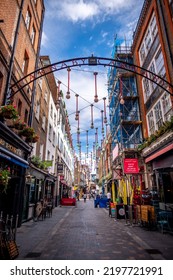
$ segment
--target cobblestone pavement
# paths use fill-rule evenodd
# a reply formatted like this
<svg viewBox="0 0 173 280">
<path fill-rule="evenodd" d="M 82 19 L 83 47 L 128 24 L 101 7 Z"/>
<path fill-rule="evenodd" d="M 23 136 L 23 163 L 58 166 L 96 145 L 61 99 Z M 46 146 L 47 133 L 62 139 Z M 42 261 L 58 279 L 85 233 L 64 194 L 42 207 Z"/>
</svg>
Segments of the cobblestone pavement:
<svg viewBox="0 0 173 280">
<path fill-rule="evenodd" d="M 166 259 L 173 260 L 173 236 L 169 234 L 163 234 L 157 231 L 153 231 L 147 230 L 138 226 L 127 226 L 125 220 L 115 220 L 114 218 L 110 218 L 106 209 L 102 208 L 94 208 L 94 204 L 93 200 L 87 200 L 85 204 L 82 199 L 81 201 L 77 202 L 77 207 L 66 206 L 58 207 L 53 210 L 53 214 L 51 218 L 46 218 L 45 220 L 36 222 L 30 221 L 22 225 L 17 232 L 17 244 L 19 247 L 19 255 L 18 260 L 34 260 L 107 260 L 150 260 L 155 259 L 162 260 Z"/>
</svg>

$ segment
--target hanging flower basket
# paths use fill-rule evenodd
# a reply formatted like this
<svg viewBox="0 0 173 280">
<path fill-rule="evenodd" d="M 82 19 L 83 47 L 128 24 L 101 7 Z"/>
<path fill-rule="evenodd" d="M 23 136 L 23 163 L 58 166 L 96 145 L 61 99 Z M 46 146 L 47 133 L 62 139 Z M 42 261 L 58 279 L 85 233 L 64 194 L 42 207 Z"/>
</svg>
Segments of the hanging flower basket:
<svg viewBox="0 0 173 280">
<path fill-rule="evenodd" d="M 39 136 L 35 134 L 32 136 L 30 136 L 26 137 L 25 141 L 28 143 L 32 143 L 30 142 L 34 143 L 38 142 L 39 138 Z"/>
<path fill-rule="evenodd" d="M 27 127 L 27 124 L 26 123 L 21 121 L 22 120 L 16 120 L 13 125 L 14 128 L 18 130 L 22 130 Z"/>
<path fill-rule="evenodd" d="M 10 177 L 10 170 L 9 168 L 7 169 L 0 169 L 0 191 L 1 193 L 6 192 L 8 185 L 8 184 Z"/>
<path fill-rule="evenodd" d="M 10 105 L 1 106 L 0 109 L 0 115 L 5 118 L 8 119 L 14 119 L 14 120 L 18 118 L 19 116 L 17 111 L 14 106 L 10 104 Z"/>
<path fill-rule="evenodd" d="M 24 136 L 28 138 L 33 137 L 35 135 L 35 131 L 34 130 L 32 127 L 25 127 L 23 130 L 19 131 L 19 135 L 22 136 Z"/>
</svg>

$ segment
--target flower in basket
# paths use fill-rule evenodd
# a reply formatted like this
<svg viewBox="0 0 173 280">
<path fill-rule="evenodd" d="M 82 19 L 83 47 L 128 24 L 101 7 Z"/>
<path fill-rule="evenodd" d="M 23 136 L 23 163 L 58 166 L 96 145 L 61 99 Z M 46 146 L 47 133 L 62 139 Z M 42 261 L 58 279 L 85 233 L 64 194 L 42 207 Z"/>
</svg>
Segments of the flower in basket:
<svg viewBox="0 0 173 280">
<path fill-rule="evenodd" d="M 17 120 L 13 123 L 13 127 L 18 130 L 22 130 L 27 127 L 27 124 L 19 119 Z"/>
<path fill-rule="evenodd" d="M 11 104 L 3 106 L 0 107 L 0 115 L 5 118 L 8 119 L 14 119 L 14 120 L 18 118 L 19 116 L 17 111 L 15 107 Z"/>
<path fill-rule="evenodd" d="M 10 168 L 4 169 L 1 168 L 0 171 L 0 191 L 2 192 L 6 192 L 8 186 L 8 182 L 10 178 Z"/>
<path fill-rule="evenodd" d="M 30 143 L 29 142 L 35 143 L 38 142 L 39 138 L 39 136 L 35 134 L 33 136 L 31 135 L 27 137 L 26 138 L 26 142 Z"/>
<path fill-rule="evenodd" d="M 35 133 L 34 129 L 31 127 L 26 126 L 26 127 L 23 128 L 19 133 L 19 135 L 29 137 L 33 137 L 33 136 Z"/>
</svg>

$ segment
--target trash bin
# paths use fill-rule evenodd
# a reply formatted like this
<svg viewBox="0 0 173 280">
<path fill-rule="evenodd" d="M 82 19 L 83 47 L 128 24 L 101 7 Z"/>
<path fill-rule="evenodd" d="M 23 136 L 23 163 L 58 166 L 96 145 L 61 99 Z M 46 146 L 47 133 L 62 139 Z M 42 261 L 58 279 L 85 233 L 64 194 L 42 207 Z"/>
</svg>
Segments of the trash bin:
<svg viewBox="0 0 173 280">
<path fill-rule="evenodd" d="M 117 219 L 125 219 L 125 212 L 124 205 L 122 204 L 118 204 L 120 205 L 116 205 L 116 211 L 117 209 L 116 214 Z"/>
</svg>

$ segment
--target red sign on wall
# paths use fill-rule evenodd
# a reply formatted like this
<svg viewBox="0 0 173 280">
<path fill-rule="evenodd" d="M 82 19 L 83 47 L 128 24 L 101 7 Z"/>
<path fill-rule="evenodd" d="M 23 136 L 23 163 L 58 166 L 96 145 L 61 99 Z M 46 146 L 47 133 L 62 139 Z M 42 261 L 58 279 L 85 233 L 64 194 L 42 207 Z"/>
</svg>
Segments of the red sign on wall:
<svg viewBox="0 0 173 280">
<path fill-rule="evenodd" d="M 125 158 L 124 161 L 124 173 L 129 174 L 139 173 L 138 159 L 134 158 Z"/>
</svg>

